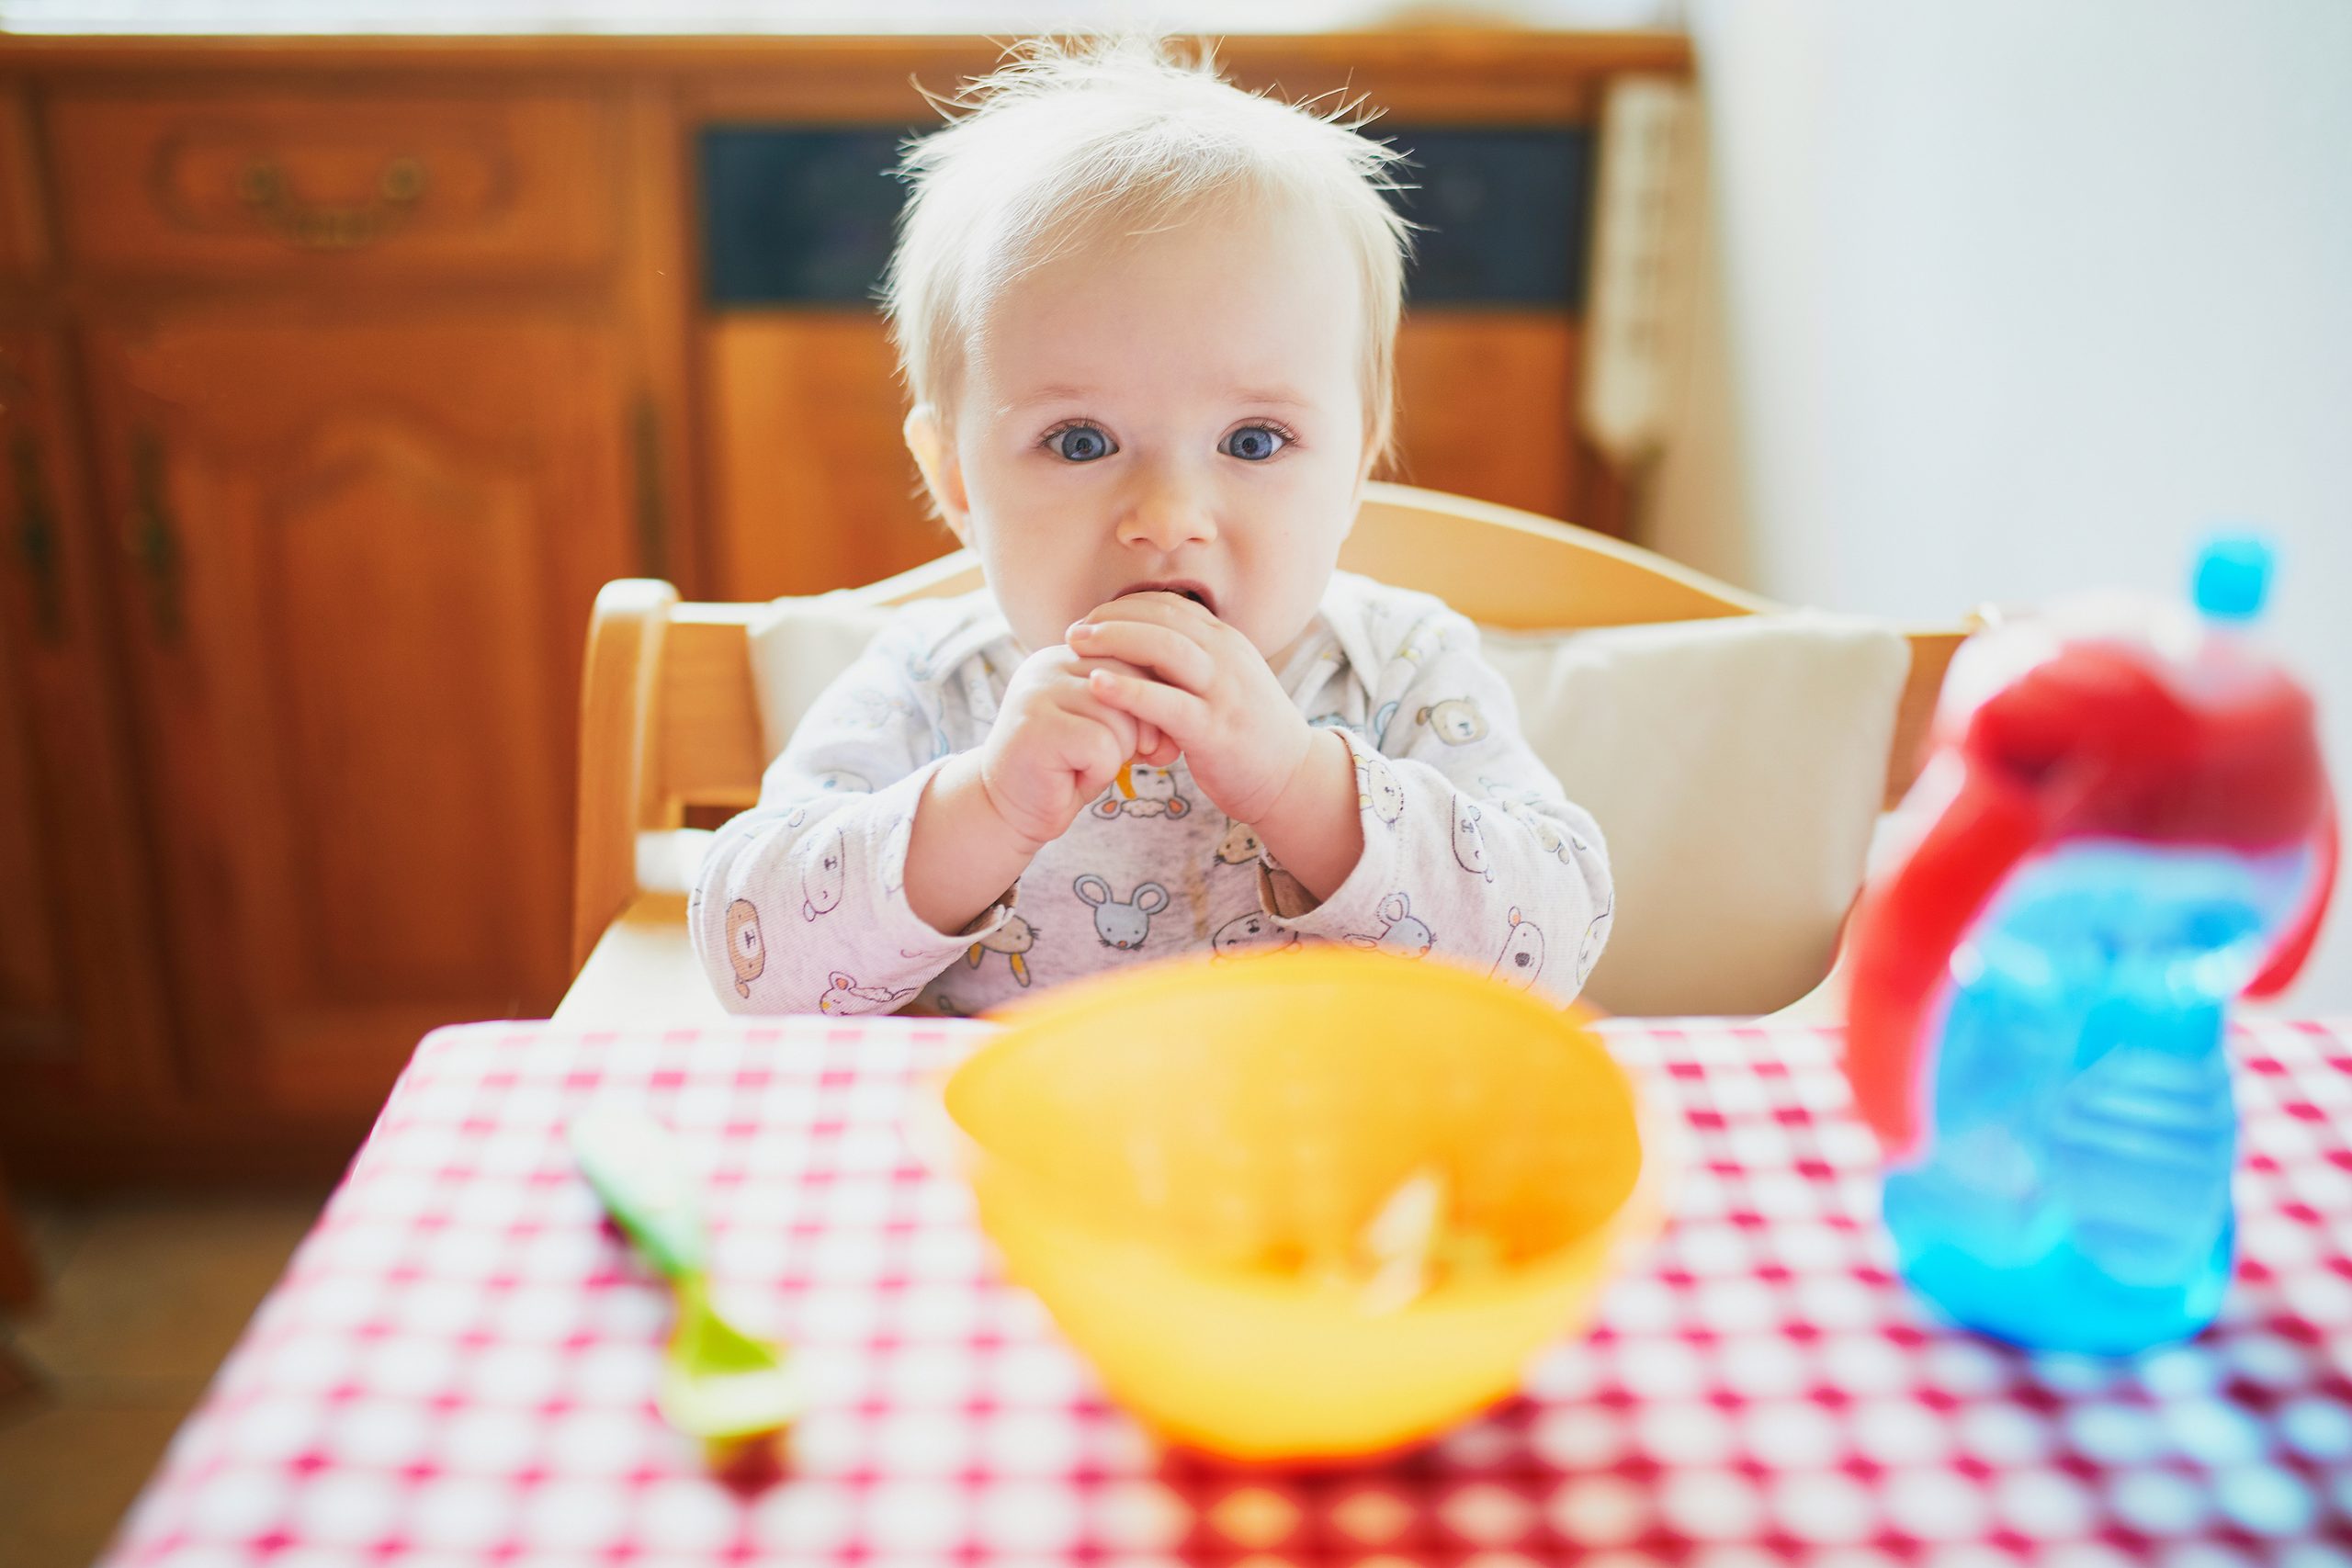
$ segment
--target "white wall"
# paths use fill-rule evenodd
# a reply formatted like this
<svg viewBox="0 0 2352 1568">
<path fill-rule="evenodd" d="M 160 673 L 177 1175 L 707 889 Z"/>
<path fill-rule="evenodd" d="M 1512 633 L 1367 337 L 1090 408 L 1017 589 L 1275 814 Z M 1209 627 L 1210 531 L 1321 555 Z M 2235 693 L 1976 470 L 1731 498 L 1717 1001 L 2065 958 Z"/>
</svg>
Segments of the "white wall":
<svg viewBox="0 0 2352 1568">
<path fill-rule="evenodd" d="M 1702 271 L 1685 429 L 1651 489 L 1647 536 L 1663 549 L 1785 600 L 1908 618 L 1947 620 L 1983 602 L 2019 602 L 2099 581 L 2177 592 L 2198 533 L 2217 520 L 2257 523 L 2279 541 L 2282 570 L 2269 631 L 2319 689 L 2335 776 L 2352 797 L 2352 5 L 2343 0 L 1698 0 L 1691 17 L 1709 109 L 1711 265 Z M 2352 891 L 2345 892 L 2316 964 L 2289 999 L 2294 1010 L 2352 1010 Z"/>
</svg>

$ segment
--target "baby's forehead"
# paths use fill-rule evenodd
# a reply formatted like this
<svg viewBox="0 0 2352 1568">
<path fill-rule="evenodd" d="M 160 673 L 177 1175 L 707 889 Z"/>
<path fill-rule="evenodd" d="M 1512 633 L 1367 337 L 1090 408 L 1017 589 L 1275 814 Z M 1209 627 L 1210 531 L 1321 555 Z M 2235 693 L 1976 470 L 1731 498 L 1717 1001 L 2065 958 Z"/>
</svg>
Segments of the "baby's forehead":
<svg viewBox="0 0 2352 1568">
<path fill-rule="evenodd" d="M 990 413 L 1015 412 L 1021 403 L 1096 396 L 1145 385 L 1209 398 L 1313 406 L 1361 400 L 1360 369 L 1369 327 L 1361 302 L 1362 286 L 1342 236 L 1294 217 L 1246 213 L 1208 217 L 1151 232 L 1069 236 L 1041 258 L 1012 269 L 972 311 L 964 350 L 973 386 Z"/>
</svg>

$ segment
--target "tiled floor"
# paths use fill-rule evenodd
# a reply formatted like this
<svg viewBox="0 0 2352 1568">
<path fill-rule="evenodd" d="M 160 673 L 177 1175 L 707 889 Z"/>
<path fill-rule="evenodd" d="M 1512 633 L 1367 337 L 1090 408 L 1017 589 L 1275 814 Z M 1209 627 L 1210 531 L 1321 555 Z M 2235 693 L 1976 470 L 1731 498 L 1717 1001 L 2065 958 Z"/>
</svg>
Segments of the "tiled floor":
<svg viewBox="0 0 2352 1568">
<path fill-rule="evenodd" d="M 0 1353 L 28 1382 L 0 1370 L 0 1568 L 82 1568 L 96 1554 L 318 1211 L 322 1190 L 266 1197 L 107 1199 L 67 1202 L 17 1194 L 42 1267 L 46 1297 L 31 1310 L 0 1316 Z"/>
</svg>

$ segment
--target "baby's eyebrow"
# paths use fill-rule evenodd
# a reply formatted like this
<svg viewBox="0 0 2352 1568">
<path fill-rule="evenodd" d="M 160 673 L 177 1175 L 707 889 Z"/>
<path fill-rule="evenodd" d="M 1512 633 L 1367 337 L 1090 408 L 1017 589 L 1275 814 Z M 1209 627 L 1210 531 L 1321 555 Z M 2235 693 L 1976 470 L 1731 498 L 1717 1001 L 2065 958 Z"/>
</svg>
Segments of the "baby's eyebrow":
<svg viewBox="0 0 2352 1568">
<path fill-rule="evenodd" d="M 1310 400 L 1291 389 L 1280 386 L 1269 388 L 1236 388 L 1227 394 L 1237 401 L 1261 405 L 1274 405 L 1303 409 L 1310 406 Z"/>
<path fill-rule="evenodd" d="M 995 412 L 1000 415 L 1014 413 L 1043 403 L 1070 401 L 1084 402 L 1099 394 L 1094 387 L 1060 383 L 1046 385 L 1000 405 Z M 1312 406 L 1311 400 L 1292 388 L 1277 385 L 1266 387 L 1237 387 L 1228 389 L 1225 395 L 1233 401 L 1258 406 L 1275 406 L 1303 410 Z"/>
<path fill-rule="evenodd" d="M 1094 388 L 1057 383 L 1046 386 L 1000 405 L 996 412 L 1001 414 L 1013 412 L 1041 403 L 1071 400 L 1083 400 L 1095 395 Z"/>
</svg>

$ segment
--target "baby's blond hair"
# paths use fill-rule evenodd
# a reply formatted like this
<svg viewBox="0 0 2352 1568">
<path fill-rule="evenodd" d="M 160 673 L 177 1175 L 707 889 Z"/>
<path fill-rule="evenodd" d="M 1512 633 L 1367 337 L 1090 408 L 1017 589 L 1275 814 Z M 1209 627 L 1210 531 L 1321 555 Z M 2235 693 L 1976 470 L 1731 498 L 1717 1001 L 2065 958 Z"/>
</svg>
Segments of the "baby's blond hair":
<svg viewBox="0 0 2352 1568">
<path fill-rule="evenodd" d="M 1188 62 L 1163 40 L 1122 36 L 1068 44 L 1040 39 L 1016 46 L 1005 65 L 942 105 L 952 123 L 908 144 L 899 173 L 910 186 L 882 298 L 911 398 L 946 423 L 965 365 L 967 346 L 998 293 L 1012 279 L 1085 239 L 1150 232 L 1177 225 L 1214 204 L 1240 200 L 1290 206 L 1334 224 L 1356 257 L 1365 313 L 1363 382 L 1367 454 L 1385 455 L 1394 419 L 1394 346 L 1411 228 L 1384 194 L 1399 188 L 1391 171 L 1402 155 L 1361 133 L 1344 104 L 1327 114 L 1241 90 L 1222 79 L 1206 47 Z"/>
</svg>

